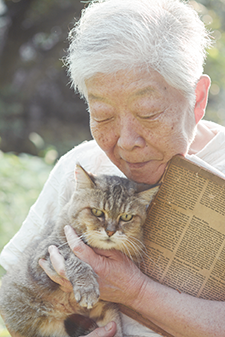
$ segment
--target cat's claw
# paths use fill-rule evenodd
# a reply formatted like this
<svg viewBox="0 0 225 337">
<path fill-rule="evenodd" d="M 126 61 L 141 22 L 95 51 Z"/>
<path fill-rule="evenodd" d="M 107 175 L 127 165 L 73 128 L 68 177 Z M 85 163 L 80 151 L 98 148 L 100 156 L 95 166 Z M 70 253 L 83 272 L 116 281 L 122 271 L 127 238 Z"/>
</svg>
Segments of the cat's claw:
<svg viewBox="0 0 225 337">
<path fill-rule="evenodd" d="M 99 289 L 99 285 L 96 276 L 93 272 L 89 270 L 89 271 L 84 278 L 80 276 L 78 280 L 73 284 L 74 294 L 76 300 L 79 305 L 86 308 L 91 309 L 98 301 L 100 294 Z"/>
<path fill-rule="evenodd" d="M 80 286 L 79 289 L 74 289 L 75 298 L 77 302 L 78 302 L 80 306 L 85 307 L 88 309 L 90 309 L 98 302 L 99 296 L 100 295 L 98 286 L 96 287 L 93 285 L 92 285 L 87 288 L 83 287 L 83 290 Z"/>
</svg>

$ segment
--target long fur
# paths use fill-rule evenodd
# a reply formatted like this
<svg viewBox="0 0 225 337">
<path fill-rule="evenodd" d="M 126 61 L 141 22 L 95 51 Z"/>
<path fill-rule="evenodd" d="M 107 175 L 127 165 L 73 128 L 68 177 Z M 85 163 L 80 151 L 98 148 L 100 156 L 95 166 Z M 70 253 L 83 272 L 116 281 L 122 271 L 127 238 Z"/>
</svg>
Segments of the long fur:
<svg viewBox="0 0 225 337">
<path fill-rule="evenodd" d="M 126 179 L 113 176 L 106 176 L 94 177 L 86 172 L 79 164 L 76 169 L 77 181 L 76 189 L 69 202 L 63 209 L 56 223 L 50 221 L 39 239 L 31 243 L 24 253 L 22 260 L 3 277 L 0 292 L 0 308 L 3 313 L 7 326 L 14 331 L 25 337 L 62 337 L 71 336 L 76 337 L 85 332 L 78 329 L 71 334 L 67 318 L 74 314 L 89 317 L 96 322 L 99 327 L 113 320 L 117 323 L 117 332 L 116 337 L 122 337 L 122 329 L 120 315 L 116 305 L 109 302 L 99 301 L 99 289 L 97 276 L 89 265 L 77 258 L 70 249 L 67 243 L 64 232 L 64 226 L 70 224 L 76 231 L 83 241 L 92 247 L 107 249 L 117 249 L 135 261 L 139 259 L 143 250 L 142 235 L 142 228 L 146 215 L 146 207 L 157 191 L 158 187 L 145 190 L 148 186 L 144 186 L 144 191 L 138 193 L 138 185 Z M 48 263 L 48 268 L 54 271 L 49 256 L 48 249 L 49 245 L 56 245 L 64 258 L 67 277 L 73 285 L 73 293 L 64 293 L 57 284 L 50 279 L 38 264 L 39 259 L 44 258 Z M 130 221 L 122 221 L 127 217 Z M 93 214 L 97 211 L 98 216 Z"/>
</svg>

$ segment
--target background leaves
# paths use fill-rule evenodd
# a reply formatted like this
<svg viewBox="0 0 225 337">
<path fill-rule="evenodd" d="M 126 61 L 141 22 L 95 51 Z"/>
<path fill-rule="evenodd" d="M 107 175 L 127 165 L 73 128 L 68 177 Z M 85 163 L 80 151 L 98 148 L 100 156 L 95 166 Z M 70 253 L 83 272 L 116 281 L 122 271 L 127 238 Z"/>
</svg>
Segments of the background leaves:
<svg viewBox="0 0 225 337">
<path fill-rule="evenodd" d="M 67 76 L 61 60 L 67 49 L 67 34 L 87 2 L 76 0 L 0 0 L 0 150 L 0 250 L 9 240 L 20 227 L 28 212 L 30 207 L 36 200 L 51 169 L 57 158 L 85 139 L 91 139 L 88 124 L 88 116 L 85 103 L 71 90 Z M 214 41 L 213 48 L 208 51 L 208 57 L 205 67 L 205 71 L 212 79 L 207 112 L 205 118 L 225 125 L 225 0 L 202 0 L 200 1 L 190 1 L 199 14 L 211 33 Z M 0 337 L 9 336 L 0 318 Z M 0 267 L 0 277 L 5 272 Z"/>
<path fill-rule="evenodd" d="M 88 115 L 85 104 L 73 91 L 70 87 L 65 67 L 63 68 L 61 59 L 65 54 L 68 46 L 67 37 L 69 31 L 85 6 L 87 1 L 71 0 L 0 0 L 0 39 L 0 130 L 1 140 L 0 147 L 2 151 L 7 152 L 12 151 L 16 153 L 26 152 L 34 155 L 43 156 L 42 148 L 53 146 L 60 156 L 82 140 L 91 138 L 88 125 Z M 213 48 L 209 52 L 205 70 L 212 78 L 212 82 L 206 118 L 225 125 L 225 60 L 224 56 L 225 48 L 225 0 L 203 0 L 190 2 L 198 12 L 208 29 L 212 31 L 212 35 L 214 42 Z M 32 137 L 34 133 L 40 136 L 44 141 L 44 146 L 37 146 Z"/>
</svg>

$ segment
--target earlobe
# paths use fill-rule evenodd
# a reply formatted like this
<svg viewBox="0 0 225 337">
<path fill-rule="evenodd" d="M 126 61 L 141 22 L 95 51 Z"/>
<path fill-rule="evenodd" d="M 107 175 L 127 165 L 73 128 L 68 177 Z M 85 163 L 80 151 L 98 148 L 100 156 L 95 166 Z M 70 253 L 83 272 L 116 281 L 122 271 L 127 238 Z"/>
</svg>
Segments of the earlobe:
<svg viewBox="0 0 225 337">
<path fill-rule="evenodd" d="M 196 124 L 203 118 L 207 104 L 208 98 L 208 92 L 210 87 L 211 81 L 208 75 L 202 75 L 199 80 L 196 86 L 195 92 L 196 98 L 195 109 L 194 107 L 195 118 Z"/>
</svg>

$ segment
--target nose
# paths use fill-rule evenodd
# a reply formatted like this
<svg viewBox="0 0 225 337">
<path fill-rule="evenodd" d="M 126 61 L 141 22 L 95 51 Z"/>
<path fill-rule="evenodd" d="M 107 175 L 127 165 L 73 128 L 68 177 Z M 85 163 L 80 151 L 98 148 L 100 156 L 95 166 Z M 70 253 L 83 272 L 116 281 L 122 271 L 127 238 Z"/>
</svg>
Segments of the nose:
<svg viewBox="0 0 225 337">
<path fill-rule="evenodd" d="M 116 232 L 114 231 L 110 231 L 106 230 L 107 235 L 110 237 Z"/>
<path fill-rule="evenodd" d="M 117 221 L 112 219 L 108 219 L 105 230 L 108 236 L 109 237 L 110 237 L 116 232 L 117 228 Z"/>
<path fill-rule="evenodd" d="M 138 126 L 137 128 L 138 121 L 134 120 L 130 117 L 125 118 L 121 119 L 120 132 L 117 144 L 121 149 L 128 151 L 130 151 L 137 147 L 141 148 L 145 147 L 145 141 L 138 131 Z"/>
</svg>

